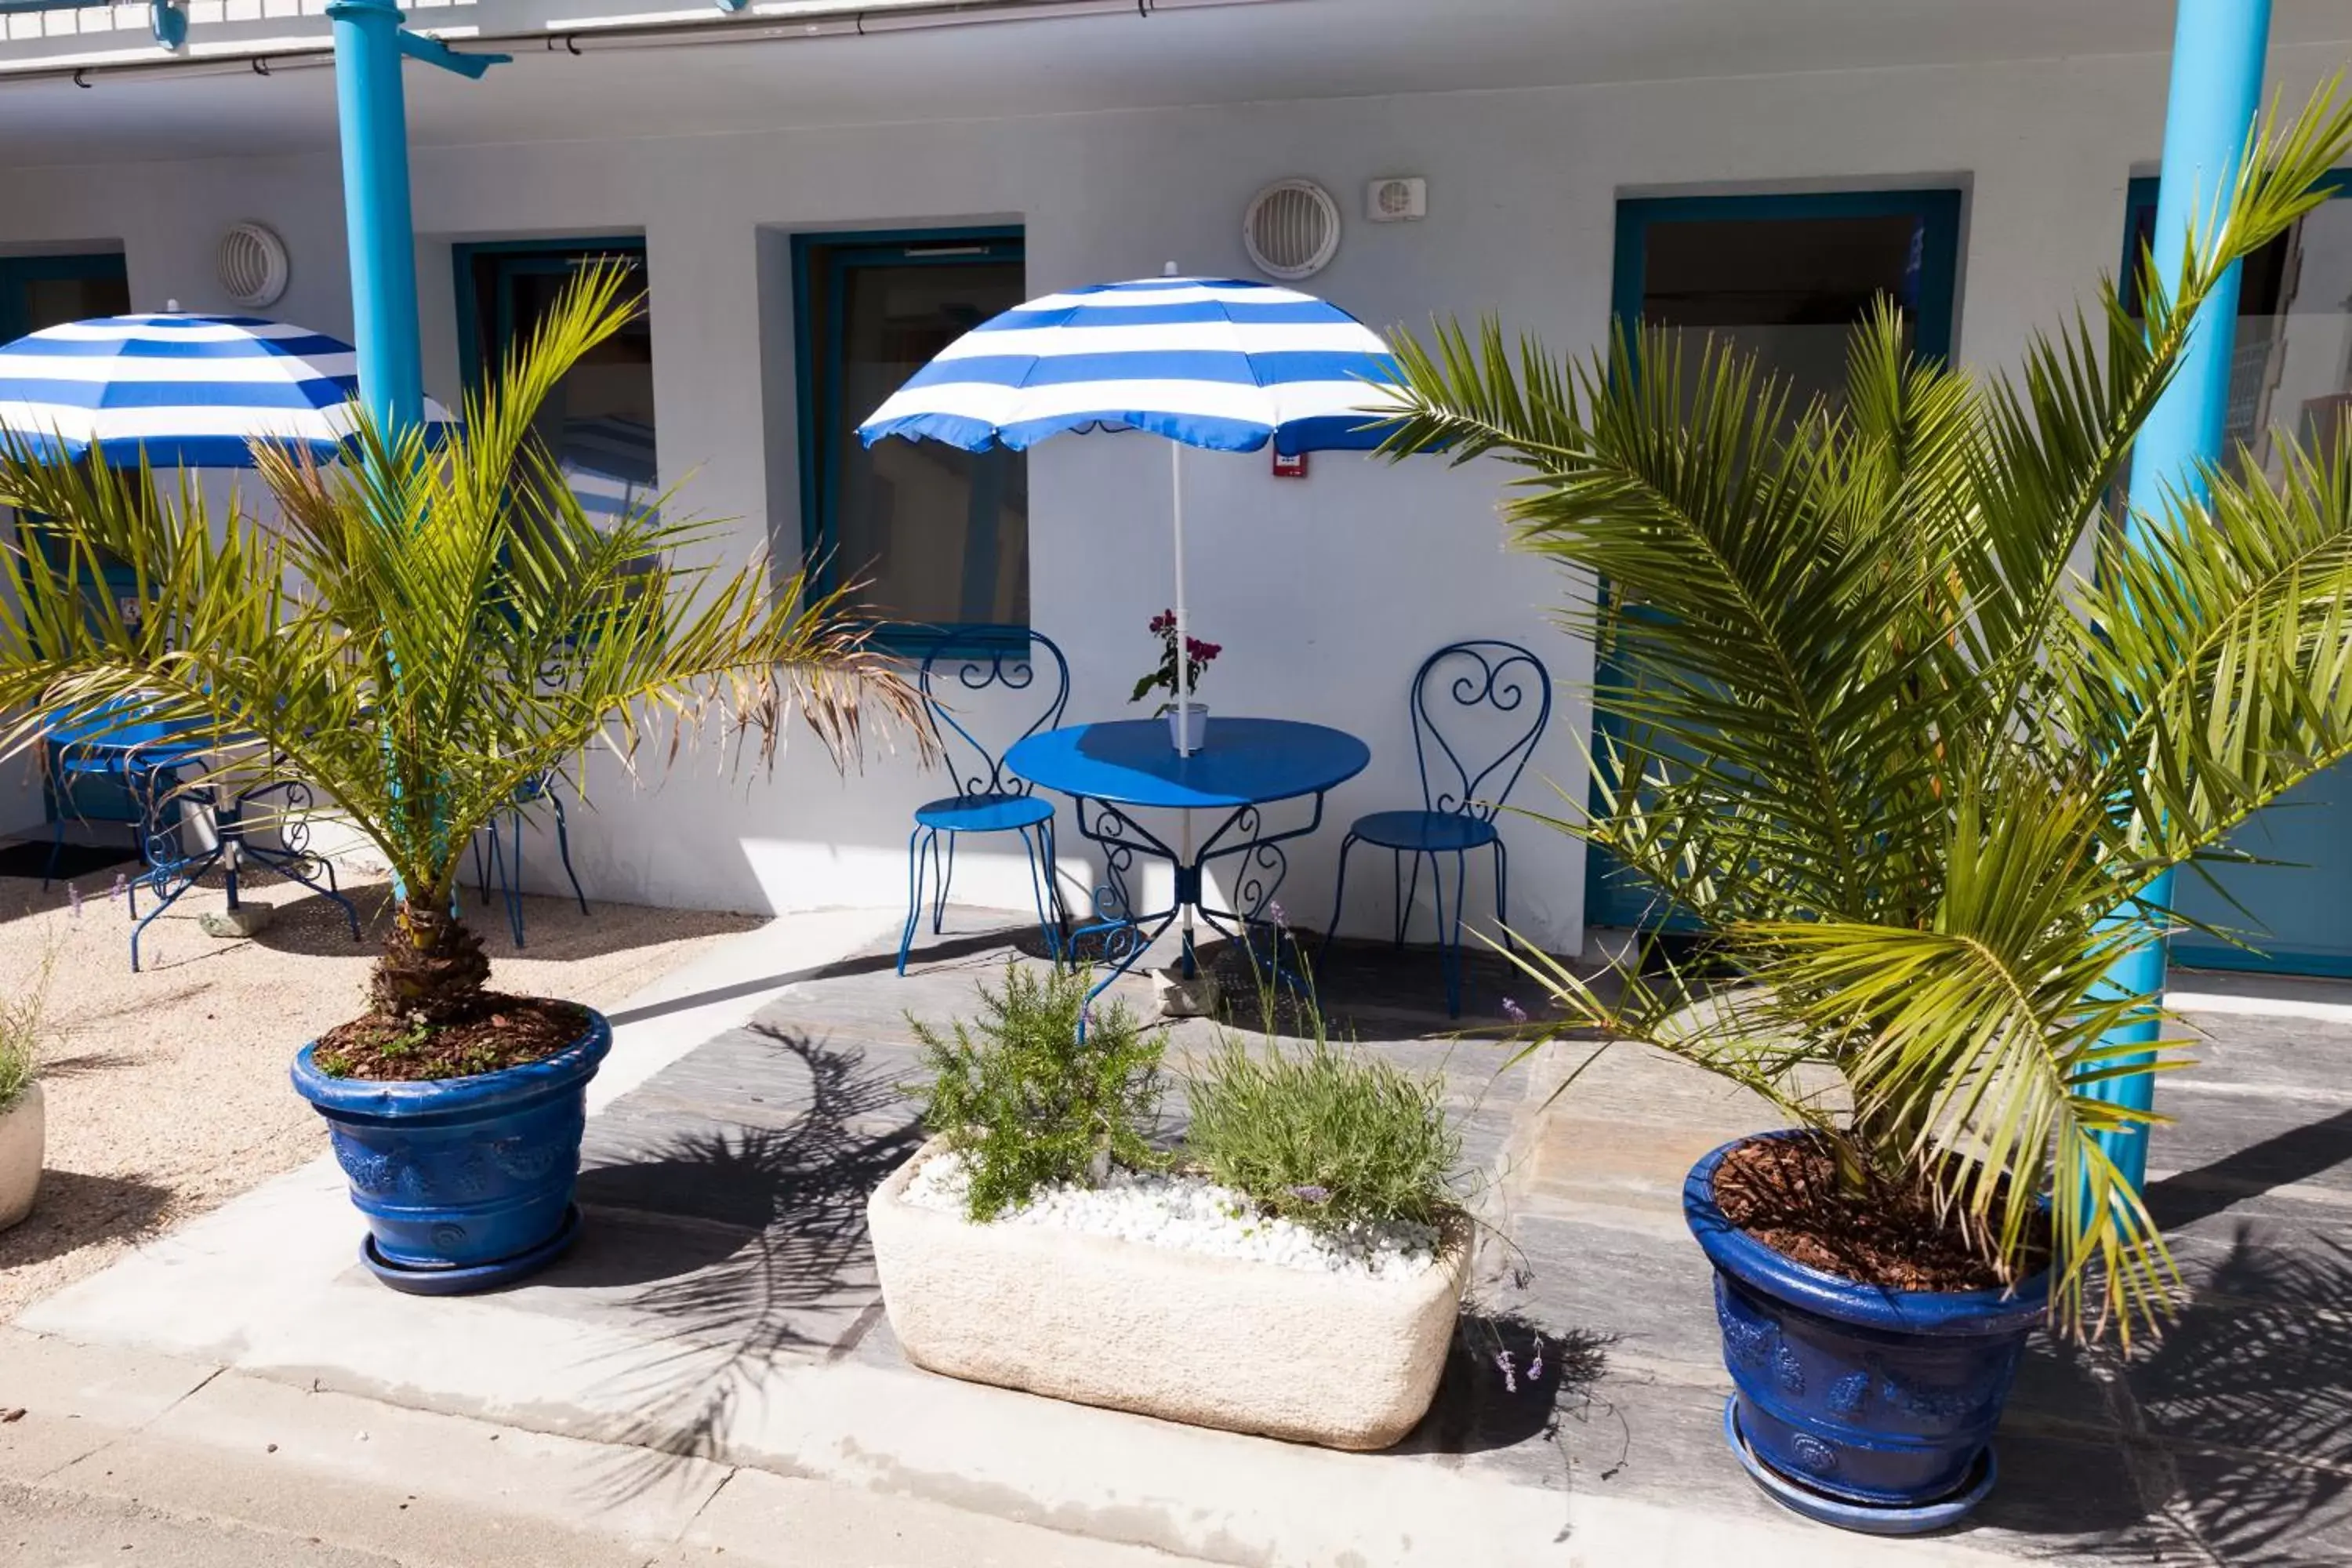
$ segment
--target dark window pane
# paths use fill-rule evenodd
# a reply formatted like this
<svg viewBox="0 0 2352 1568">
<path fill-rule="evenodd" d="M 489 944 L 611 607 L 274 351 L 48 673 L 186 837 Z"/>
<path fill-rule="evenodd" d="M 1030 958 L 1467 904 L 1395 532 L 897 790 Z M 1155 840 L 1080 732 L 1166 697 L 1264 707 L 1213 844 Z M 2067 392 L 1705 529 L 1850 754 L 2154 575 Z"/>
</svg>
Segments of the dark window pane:
<svg viewBox="0 0 2352 1568">
<path fill-rule="evenodd" d="M 1921 278 L 1925 222 L 1907 214 L 1844 216 L 1738 216 L 1652 223 L 1647 231 L 1641 313 L 1646 322 L 1731 341 L 1760 357 L 1767 371 L 1790 380 L 1796 401 L 1839 392 L 1852 329 L 1882 296 L 1895 300 L 1916 330 Z"/>
<path fill-rule="evenodd" d="M 129 313 L 131 304 L 126 279 L 121 275 L 87 278 L 32 278 L 26 283 L 24 301 L 28 331 L 87 319 Z"/>
<path fill-rule="evenodd" d="M 557 384 L 534 419 L 534 430 L 568 478 L 573 491 L 592 517 L 616 517 L 642 510 L 658 495 L 651 321 L 642 310 L 629 325 L 588 353 Z M 644 258 L 635 252 L 561 246 L 544 250 L 478 253 L 474 265 L 475 301 L 485 380 L 498 375 L 510 355 L 525 348 L 579 270 L 594 264 L 617 262 L 635 270 L 625 293 L 644 292 Z"/>
<path fill-rule="evenodd" d="M 812 385 L 820 416 L 816 458 L 834 580 L 856 584 L 860 608 L 880 621 L 918 625 L 1026 624 L 1029 614 L 1027 468 L 1024 457 L 998 448 L 972 455 L 936 442 L 891 439 L 867 449 L 856 427 L 936 354 L 970 329 L 1024 300 L 1024 267 L 1000 247 L 978 247 L 971 259 L 950 258 L 948 246 L 930 242 L 908 247 L 816 250 L 810 255 Z"/>
</svg>

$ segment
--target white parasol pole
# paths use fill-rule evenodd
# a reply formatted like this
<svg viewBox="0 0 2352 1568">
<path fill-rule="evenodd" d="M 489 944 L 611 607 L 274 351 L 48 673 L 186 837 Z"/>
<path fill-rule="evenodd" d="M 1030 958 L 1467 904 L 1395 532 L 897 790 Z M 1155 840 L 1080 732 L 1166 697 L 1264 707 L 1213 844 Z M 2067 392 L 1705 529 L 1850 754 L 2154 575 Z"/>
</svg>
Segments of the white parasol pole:
<svg viewBox="0 0 2352 1568">
<path fill-rule="evenodd" d="M 1182 443 L 1171 439 L 1171 489 L 1175 566 L 1176 668 L 1177 725 L 1180 756 L 1189 757 L 1192 753 L 1189 722 L 1190 687 L 1188 646 L 1188 612 L 1186 600 L 1182 479 Z M 1181 813 L 1181 851 L 1184 862 L 1189 865 L 1192 853 L 1192 825 L 1189 809 Z M 1185 952 L 1191 953 L 1194 936 L 1194 912 L 1189 903 L 1182 909 L 1182 931 Z"/>
<path fill-rule="evenodd" d="M 1176 658 L 1176 694 L 1179 715 L 1179 753 L 1191 755 L 1190 735 L 1181 719 L 1190 700 L 1188 646 L 1188 616 L 1185 576 L 1185 555 L 1181 469 L 1182 444 L 1171 441 L 1171 491 L 1174 519 Z"/>
</svg>

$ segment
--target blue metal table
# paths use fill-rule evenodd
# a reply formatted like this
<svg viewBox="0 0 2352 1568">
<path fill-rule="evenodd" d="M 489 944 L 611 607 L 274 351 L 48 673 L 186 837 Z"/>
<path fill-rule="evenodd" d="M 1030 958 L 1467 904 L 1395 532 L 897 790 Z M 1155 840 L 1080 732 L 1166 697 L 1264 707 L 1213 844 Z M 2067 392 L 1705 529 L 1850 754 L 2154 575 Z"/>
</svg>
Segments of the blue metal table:
<svg viewBox="0 0 2352 1568">
<path fill-rule="evenodd" d="M 140 717 L 133 703 L 119 700 L 79 713 L 53 715 L 46 730 L 46 749 L 58 799 L 52 855 L 52 867 L 73 784 L 86 780 L 110 784 L 129 797 L 141 874 L 125 887 L 133 927 L 131 946 L 131 968 L 138 971 L 140 938 L 148 927 L 215 866 L 222 868 L 228 908 L 238 907 L 240 870 L 248 861 L 312 889 L 342 908 L 356 942 L 362 935 L 355 909 L 340 892 L 331 863 L 310 852 L 304 815 L 314 804 L 311 787 L 297 779 L 279 779 L 244 792 L 227 792 L 202 777 L 212 773 L 215 754 L 257 742 L 236 736 L 221 742 L 199 738 L 172 721 Z M 213 825 L 213 844 L 191 855 L 182 838 L 189 805 L 206 809 Z M 257 803 L 268 803 L 278 842 L 273 846 L 250 841 L 245 812 Z M 159 901 L 142 920 L 137 909 L 137 886 L 144 881 Z M 194 782 L 181 776 L 192 768 L 200 773 Z"/>
<path fill-rule="evenodd" d="M 1039 786 L 1073 798 L 1079 833 L 1104 851 L 1108 884 L 1096 891 L 1096 919 L 1075 934 L 1102 938 L 1109 971 L 1094 989 L 1097 994 L 1132 967 L 1152 943 L 1183 918 L 1183 966 L 1188 976 L 1197 972 L 1192 914 L 1222 935 L 1246 940 L 1248 927 L 1262 922 L 1288 867 L 1282 843 L 1318 830 L 1327 792 L 1361 772 L 1370 763 L 1369 747 L 1353 735 L 1324 726 L 1280 720 L 1212 716 L 1198 751 L 1180 755 L 1162 720 L 1116 721 L 1055 729 L 1019 742 L 1004 755 L 1006 768 Z M 1138 854 L 1169 861 L 1174 871 L 1174 899 L 1165 910 L 1137 910 L 1130 885 Z M 1269 832 L 1263 813 L 1267 805 L 1311 797 L 1314 805 L 1305 825 Z M 1177 848 L 1136 820 L 1136 810 L 1171 810 L 1187 814 Z M 1232 910 L 1208 902 L 1207 868 L 1232 860 Z M 1215 824 L 1194 849 L 1191 813 L 1213 813 Z"/>
</svg>

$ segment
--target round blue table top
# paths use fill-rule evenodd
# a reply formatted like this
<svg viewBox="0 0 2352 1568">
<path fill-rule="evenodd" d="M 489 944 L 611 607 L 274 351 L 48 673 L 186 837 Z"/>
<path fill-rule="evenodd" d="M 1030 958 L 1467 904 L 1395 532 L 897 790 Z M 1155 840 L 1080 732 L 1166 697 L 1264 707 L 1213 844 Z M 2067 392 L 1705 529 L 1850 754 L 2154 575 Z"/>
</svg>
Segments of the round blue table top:
<svg viewBox="0 0 2352 1568">
<path fill-rule="evenodd" d="M 186 721 L 140 717 L 145 705 L 117 698 L 88 710 L 57 711 L 47 716 L 44 732 L 48 741 L 78 752 L 189 756 L 211 750 L 211 744 Z"/>
<path fill-rule="evenodd" d="M 1139 807 L 1229 809 L 1323 792 L 1356 775 L 1370 763 L 1370 750 L 1359 738 L 1328 727 L 1290 721 L 1213 715 L 1206 720 L 1202 746 L 1188 757 L 1176 752 L 1165 719 L 1114 721 L 1065 727 L 1027 738 L 1007 751 L 1004 764 L 1019 776 L 1058 793 Z"/>
<path fill-rule="evenodd" d="M 92 708 L 60 710 L 48 717 L 44 737 L 65 752 L 68 771 L 100 771 L 108 766 L 141 762 L 151 766 L 172 766 L 252 742 L 252 736 L 209 736 L 189 720 L 147 720 L 153 708 L 135 699 L 111 699 Z"/>
</svg>

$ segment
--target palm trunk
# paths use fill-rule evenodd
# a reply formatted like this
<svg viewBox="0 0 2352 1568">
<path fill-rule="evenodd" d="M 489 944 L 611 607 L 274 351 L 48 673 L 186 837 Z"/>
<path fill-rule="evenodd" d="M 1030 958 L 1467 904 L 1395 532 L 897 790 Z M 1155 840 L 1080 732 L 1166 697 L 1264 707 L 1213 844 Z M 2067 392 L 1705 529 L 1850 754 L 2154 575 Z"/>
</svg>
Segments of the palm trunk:
<svg viewBox="0 0 2352 1568">
<path fill-rule="evenodd" d="M 463 1018 L 479 1003 L 489 978 L 489 963 L 479 938 L 447 910 L 446 900 L 436 905 L 404 900 L 372 975 L 371 1005 L 376 1015 L 436 1026 Z"/>
</svg>

